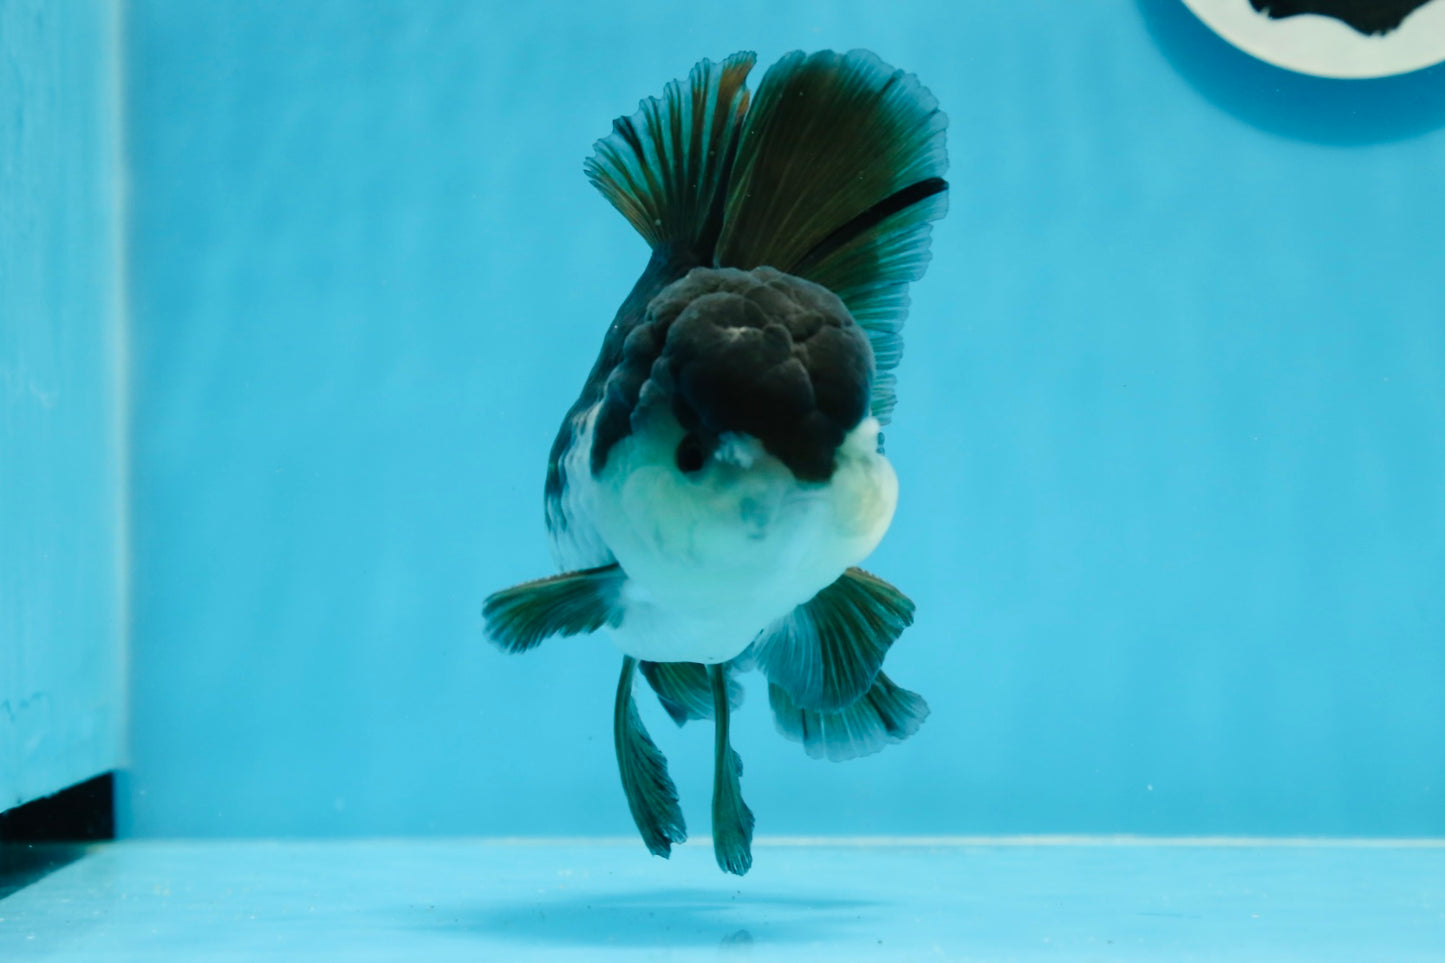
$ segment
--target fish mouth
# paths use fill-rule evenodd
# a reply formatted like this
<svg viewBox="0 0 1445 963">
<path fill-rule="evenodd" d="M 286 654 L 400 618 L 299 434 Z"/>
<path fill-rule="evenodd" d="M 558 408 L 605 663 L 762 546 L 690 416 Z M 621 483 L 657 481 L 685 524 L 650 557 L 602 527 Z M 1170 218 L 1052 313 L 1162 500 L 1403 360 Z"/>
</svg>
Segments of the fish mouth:
<svg viewBox="0 0 1445 963">
<path fill-rule="evenodd" d="M 738 485 L 749 485 L 751 480 L 770 478 L 770 486 L 780 489 L 779 495 L 770 500 L 786 503 L 809 498 L 828 485 L 828 481 L 814 481 L 797 477 L 783 461 L 769 451 L 762 440 L 743 432 L 724 432 L 710 443 L 702 439 L 697 432 L 683 432 L 674 451 L 675 466 L 684 480 L 696 486 L 719 490 Z M 756 507 L 759 500 L 754 498 L 742 498 L 743 516 L 756 522 L 760 516 L 768 513 Z"/>
<path fill-rule="evenodd" d="M 779 460 L 770 454 L 762 440 L 744 432 L 729 431 L 714 435 L 698 429 L 686 430 L 676 423 L 676 419 L 668 411 L 669 433 L 681 436 L 674 447 L 674 462 L 679 472 L 687 478 L 699 481 L 709 468 L 717 467 L 732 472 L 746 472 L 767 459 Z"/>
</svg>

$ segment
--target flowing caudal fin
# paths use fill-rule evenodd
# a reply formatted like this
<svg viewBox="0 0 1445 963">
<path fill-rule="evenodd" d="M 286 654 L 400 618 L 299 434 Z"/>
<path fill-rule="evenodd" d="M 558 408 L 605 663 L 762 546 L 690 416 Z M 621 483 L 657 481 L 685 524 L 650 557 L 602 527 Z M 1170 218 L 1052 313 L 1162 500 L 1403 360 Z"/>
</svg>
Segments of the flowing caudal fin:
<svg viewBox="0 0 1445 963">
<path fill-rule="evenodd" d="M 620 776 L 631 814 L 647 848 L 655 855 L 669 858 L 672 844 L 686 841 L 686 829 L 675 786 L 668 773 L 666 759 L 646 731 L 630 692 L 635 672 L 635 659 L 625 656 L 616 696 L 614 715 L 614 738 Z"/>
<path fill-rule="evenodd" d="M 946 207 L 946 119 L 933 97 L 914 76 L 892 68 L 868 51 L 791 53 L 768 70 L 748 111 L 730 182 L 716 264 L 747 269 L 767 265 L 823 285 L 838 295 L 870 337 L 878 370 L 871 401 L 872 413 L 886 424 L 894 405 L 893 370 L 902 356 L 901 330 L 907 309 L 907 284 L 921 277 L 927 264 L 931 221 L 942 216 Z"/>
<path fill-rule="evenodd" d="M 484 603 L 483 614 L 487 636 L 507 652 L 525 652 L 552 635 L 568 636 L 594 631 L 606 625 L 617 626 L 621 616 L 619 592 L 627 577 L 616 563 L 602 567 L 572 572 L 528 582 L 494 593 Z"/>
<path fill-rule="evenodd" d="M 707 666 L 692 662 L 678 662 L 664 663 L 641 661 L 640 670 L 657 695 L 661 705 L 679 727 L 689 721 L 713 718 L 713 696 Z M 742 703 L 744 691 L 740 683 L 730 677 L 727 681 L 729 707 L 736 710 Z"/>
<path fill-rule="evenodd" d="M 796 706 L 815 712 L 831 712 L 847 708 L 869 691 L 891 645 L 913 621 L 914 605 L 900 590 L 883 580 L 858 568 L 850 568 L 837 580 L 764 631 L 747 653 L 774 686 L 782 688 Z"/>
<path fill-rule="evenodd" d="M 584 166 L 589 178 L 656 251 L 672 254 L 674 264 L 750 268 L 766 265 L 812 280 L 837 293 L 869 336 L 877 364 L 870 411 L 886 424 L 895 403 L 893 371 L 901 357 L 908 283 L 921 277 L 928 261 L 930 223 L 946 211 L 946 120 L 931 94 L 911 75 L 892 68 L 868 51 L 791 53 L 769 69 L 751 105 L 745 83 L 756 57 L 747 51 L 718 62 L 700 61 L 686 80 L 669 83 L 661 97 L 643 100 L 636 115 L 619 118 Z"/>
<path fill-rule="evenodd" d="M 783 688 L 775 684 L 769 685 L 769 699 L 777 728 L 785 737 L 802 743 L 809 757 L 840 761 L 870 755 L 890 744 L 902 741 L 916 732 L 928 715 L 928 707 L 922 696 L 898 686 L 880 671 L 866 694 L 846 708 L 832 712 L 818 712 L 798 707 Z"/>
<path fill-rule="evenodd" d="M 666 86 L 662 97 L 644 99 L 637 114 L 615 120 L 613 133 L 596 143 L 593 156 L 583 166 L 590 180 L 656 251 L 671 248 L 691 250 L 697 264 L 709 264 L 721 224 L 728 181 L 749 96 L 744 84 L 755 61 L 754 53 L 741 51 L 716 64 L 704 59 L 693 68 L 686 82 L 674 81 Z"/>
</svg>

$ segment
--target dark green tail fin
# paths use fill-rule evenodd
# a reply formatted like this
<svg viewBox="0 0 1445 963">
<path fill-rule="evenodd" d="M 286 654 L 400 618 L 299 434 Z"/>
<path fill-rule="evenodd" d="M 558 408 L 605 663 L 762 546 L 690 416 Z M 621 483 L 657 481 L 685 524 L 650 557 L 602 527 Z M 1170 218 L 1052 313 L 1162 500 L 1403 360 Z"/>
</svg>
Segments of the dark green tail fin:
<svg viewBox="0 0 1445 963">
<path fill-rule="evenodd" d="M 752 52 L 740 52 L 717 64 L 704 59 L 693 68 L 686 84 L 676 80 L 667 85 L 661 98 L 644 99 L 637 114 L 615 120 L 613 133 L 595 144 L 595 154 L 583 165 L 590 180 L 655 249 L 678 247 L 691 250 L 699 263 L 709 263 L 721 224 L 728 180 L 749 95 L 744 84 L 756 58 Z"/>
<path fill-rule="evenodd" d="M 878 372 L 872 399 L 872 413 L 886 423 L 894 404 L 892 371 L 902 356 L 901 329 L 907 308 L 907 283 L 920 278 L 927 264 L 931 221 L 942 216 L 946 206 L 946 120 L 932 95 L 911 75 L 892 68 L 868 51 L 791 53 L 767 71 L 747 116 L 730 182 L 724 220 L 715 255 L 718 265 L 750 269 L 764 264 L 824 285 L 838 295 L 870 336 Z"/>
<path fill-rule="evenodd" d="M 930 223 L 946 211 L 946 120 L 932 95 L 912 75 L 894 69 L 866 50 L 847 52 L 791 53 L 769 69 L 751 105 L 745 83 L 756 55 L 737 52 L 718 64 L 701 60 L 685 82 L 668 83 L 662 97 L 643 100 L 636 115 L 619 118 L 584 166 L 589 178 L 655 249 L 671 255 L 679 278 L 689 266 L 770 267 L 822 284 L 839 296 L 868 334 L 877 364 L 870 411 L 886 424 L 894 407 L 893 371 L 901 358 L 908 283 L 921 277 L 928 260 Z"/>
</svg>

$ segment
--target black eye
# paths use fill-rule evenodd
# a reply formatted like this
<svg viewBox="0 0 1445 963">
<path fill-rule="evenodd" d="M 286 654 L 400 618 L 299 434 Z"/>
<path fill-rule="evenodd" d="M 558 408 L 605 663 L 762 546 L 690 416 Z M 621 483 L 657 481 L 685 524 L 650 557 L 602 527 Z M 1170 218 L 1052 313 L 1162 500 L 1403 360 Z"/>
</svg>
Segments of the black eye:
<svg viewBox="0 0 1445 963">
<path fill-rule="evenodd" d="M 682 440 L 676 449 L 675 458 L 678 469 L 685 474 L 690 474 L 701 470 L 705 462 L 705 453 L 699 440 L 694 434 L 688 434 Z"/>
</svg>

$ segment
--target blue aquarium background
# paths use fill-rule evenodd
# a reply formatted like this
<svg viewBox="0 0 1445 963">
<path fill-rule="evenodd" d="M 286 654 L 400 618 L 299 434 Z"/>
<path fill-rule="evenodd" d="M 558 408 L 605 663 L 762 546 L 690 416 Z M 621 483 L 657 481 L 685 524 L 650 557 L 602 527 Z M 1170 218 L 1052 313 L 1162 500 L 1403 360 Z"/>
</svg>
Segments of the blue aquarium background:
<svg viewBox="0 0 1445 963">
<path fill-rule="evenodd" d="M 120 788 L 121 832 L 139 836 L 631 835 L 613 756 L 610 713 L 620 656 L 603 636 L 551 641 L 524 657 L 503 656 L 483 639 L 479 607 L 489 591 L 550 572 L 540 492 L 548 448 L 617 307 L 647 260 L 645 244 L 586 182 L 580 164 L 611 123 L 701 59 L 754 48 L 762 69 L 788 50 L 865 47 L 920 76 L 949 114 L 951 212 L 935 229 L 932 266 L 914 290 L 889 451 L 903 485 L 894 527 L 868 565 L 916 599 L 919 618 L 889 655 L 890 676 L 927 696 L 933 715 L 912 740 L 851 764 L 816 762 L 775 733 L 758 675 L 733 729 L 760 835 L 1074 833 L 1403 836 L 1445 835 L 1445 112 L 1443 69 L 1368 84 L 1310 80 L 1261 65 L 1212 37 L 1175 0 L 735 3 L 188 2 L 130 0 L 121 19 L 124 232 L 113 251 L 125 281 L 123 388 L 121 505 L 98 530 L 125 533 L 124 603 L 69 585 L 76 612 L 103 611 L 127 659 L 111 671 L 130 692 Z M 642 714 L 671 762 L 690 824 L 705 833 L 711 778 L 711 726 L 675 727 L 645 694 Z"/>
<path fill-rule="evenodd" d="M 120 17 L 116 4 L 47 4 L 40 0 L 3 0 L 0 4 L 0 813 L 124 764 L 126 736 L 126 470 L 124 213 Z"/>
</svg>

